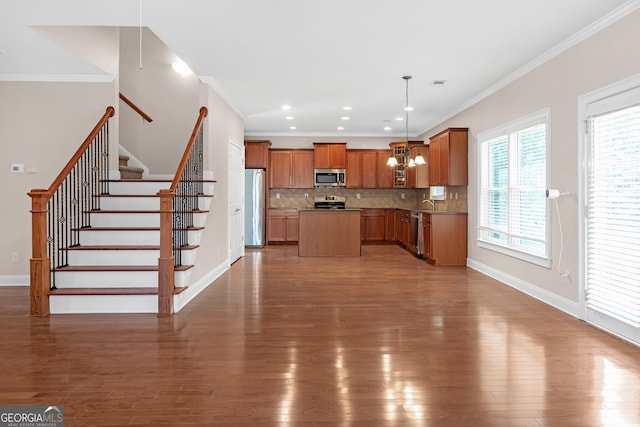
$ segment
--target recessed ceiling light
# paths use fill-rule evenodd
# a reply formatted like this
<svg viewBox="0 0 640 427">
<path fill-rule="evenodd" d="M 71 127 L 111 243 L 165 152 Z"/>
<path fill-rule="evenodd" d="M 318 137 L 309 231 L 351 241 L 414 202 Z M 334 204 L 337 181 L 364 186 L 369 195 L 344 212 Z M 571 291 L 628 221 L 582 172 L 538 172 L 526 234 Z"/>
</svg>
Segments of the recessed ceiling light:
<svg viewBox="0 0 640 427">
<path fill-rule="evenodd" d="M 350 117 L 346 116 L 344 116 L 340 118 L 345 121 L 350 120 Z"/>
<path fill-rule="evenodd" d="M 434 85 L 442 85 L 446 83 L 446 80 L 435 80 L 431 83 Z"/>
<path fill-rule="evenodd" d="M 413 107 L 409 106 L 408 106 L 403 109 L 406 111 L 413 111 Z"/>
<path fill-rule="evenodd" d="M 292 106 L 288 105 L 284 104 L 286 105 L 282 105 L 281 109 L 287 111 L 291 109 L 291 107 Z"/>
<path fill-rule="evenodd" d="M 288 116 L 284 118 L 287 120 L 294 120 L 294 117 L 292 116 Z"/>
<path fill-rule="evenodd" d="M 402 117 L 396 117 L 395 120 L 398 121 L 402 121 L 405 119 Z"/>
<path fill-rule="evenodd" d="M 351 111 L 352 109 L 353 108 L 349 106 L 345 106 L 344 108 L 343 106 L 343 110 L 347 111 Z"/>
<path fill-rule="evenodd" d="M 290 126 L 289 129 L 291 130 L 295 130 L 298 128 L 295 126 Z"/>
<path fill-rule="evenodd" d="M 388 126 L 387 126 L 385 127 L 384 128 L 385 131 L 390 131 L 392 128 Z"/>
<path fill-rule="evenodd" d="M 339 127 L 338 125 L 337 130 L 344 130 L 344 127 L 340 126 Z"/>
</svg>

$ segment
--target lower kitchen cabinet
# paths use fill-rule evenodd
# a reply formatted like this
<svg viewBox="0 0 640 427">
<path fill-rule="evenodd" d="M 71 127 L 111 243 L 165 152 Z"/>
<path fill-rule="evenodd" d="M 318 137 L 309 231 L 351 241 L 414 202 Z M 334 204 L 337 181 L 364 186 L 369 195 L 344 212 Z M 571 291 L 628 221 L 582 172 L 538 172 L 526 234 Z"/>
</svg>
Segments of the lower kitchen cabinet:
<svg viewBox="0 0 640 427">
<path fill-rule="evenodd" d="M 422 213 L 422 231 L 423 235 L 422 254 L 427 261 L 436 265 L 458 265 L 462 266 L 466 265 L 467 253 L 467 213 L 441 214 Z"/>
<path fill-rule="evenodd" d="M 397 209 L 386 209 L 385 212 L 386 223 L 385 224 L 385 240 L 389 242 L 397 242 L 396 229 L 396 217 Z"/>
<path fill-rule="evenodd" d="M 410 237 L 411 215 L 411 211 L 407 210 L 397 210 L 397 226 L 396 233 L 397 239 L 403 246 L 408 247 L 409 245 Z"/>
<path fill-rule="evenodd" d="M 364 242 L 385 242 L 386 215 L 386 209 L 363 209 L 361 215 L 361 240 Z"/>
<path fill-rule="evenodd" d="M 298 242 L 298 211 L 294 209 L 269 209 L 267 215 L 268 219 L 267 226 L 268 243 Z"/>
</svg>

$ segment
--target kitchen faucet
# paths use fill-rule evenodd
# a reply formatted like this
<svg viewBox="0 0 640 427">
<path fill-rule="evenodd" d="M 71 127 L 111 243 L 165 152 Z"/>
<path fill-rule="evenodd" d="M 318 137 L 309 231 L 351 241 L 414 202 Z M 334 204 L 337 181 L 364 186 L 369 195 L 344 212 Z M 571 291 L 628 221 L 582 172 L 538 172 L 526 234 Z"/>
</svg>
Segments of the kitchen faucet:
<svg viewBox="0 0 640 427">
<path fill-rule="evenodd" d="M 435 210 L 435 202 L 429 199 L 426 199 L 421 202 L 423 203 L 429 202 L 429 204 L 430 204 L 432 208 L 432 212 L 436 211 Z"/>
</svg>

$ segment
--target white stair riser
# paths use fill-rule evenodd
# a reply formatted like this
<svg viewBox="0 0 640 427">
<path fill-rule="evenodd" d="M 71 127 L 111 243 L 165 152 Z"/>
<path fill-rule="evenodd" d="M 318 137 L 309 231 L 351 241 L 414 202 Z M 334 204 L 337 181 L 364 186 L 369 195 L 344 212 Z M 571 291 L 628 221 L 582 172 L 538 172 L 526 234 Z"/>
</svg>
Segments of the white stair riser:
<svg viewBox="0 0 640 427">
<path fill-rule="evenodd" d="M 110 197 L 102 197 L 100 200 L 100 208 L 103 210 L 151 210 L 151 211 L 160 209 L 160 197 L 122 197 L 112 196 Z M 212 198 L 210 197 L 198 197 L 198 210 L 208 210 L 211 204 Z"/>
<path fill-rule="evenodd" d="M 52 314 L 74 314 L 97 313 L 158 313 L 158 295 L 50 295 L 50 310 Z"/>
<path fill-rule="evenodd" d="M 55 281 L 56 287 L 61 289 L 68 288 L 85 288 L 89 287 L 96 288 L 114 288 L 139 287 L 143 288 L 152 287 L 157 287 L 158 279 L 158 271 L 116 271 L 88 272 L 74 271 L 72 272 L 60 272 L 56 273 Z"/>
<path fill-rule="evenodd" d="M 69 251 L 68 258 L 69 265 L 76 266 L 116 266 L 120 265 L 131 266 L 157 266 L 160 250 L 83 250 L 79 249 Z M 190 265 L 194 263 L 197 250 L 186 250 L 182 252 L 182 265 Z"/>
<path fill-rule="evenodd" d="M 160 217 L 158 213 L 96 213 L 91 214 L 91 227 L 159 227 Z M 205 223 L 206 223 L 207 213 L 196 213 L 193 217 L 194 227 L 204 227 Z"/>
<path fill-rule="evenodd" d="M 104 210 L 160 210 L 160 199 L 157 197 L 102 197 L 100 200 L 100 208 Z"/>
<path fill-rule="evenodd" d="M 157 287 L 158 279 L 158 271 L 117 271 L 87 272 L 75 271 L 73 272 L 60 272 L 56 273 L 56 287 L 60 289 L 71 288 L 87 288 L 85 287 L 100 288 L 135 287 Z M 188 285 L 189 271 L 176 271 L 174 274 L 174 283 L 175 287 L 183 287 Z"/>
<path fill-rule="evenodd" d="M 144 245 L 142 246 L 152 245 L 159 246 L 160 242 L 160 234 L 158 230 L 133 230 L 129 231 L 123 230 L 80 230 L 80 246 L 87 246 L 116 245 Z M 191 245 L 198 245 L 202 234 L 202 230 L 195 230 L 193 231 L 188 231 L 188 243 Z"/>
<path fill-rule="evenodd" d="M 155 195 L 162 189 L 167 189 L 171 186 L 169 182 L 162 182 L 141 181 L 137 182 L 109 182 L 109 194 L 114 195 L 124 195 L 128 194 L 147 195 Z"/>
<path fill-rule="evenodd" d="M 160 219 L 160 215 L 157 213 L 138 213 L 132 214 L 110 213 L 91 213 L 91 227 L 159 227 Z"/>
<path fill-rule="evenodd" d="M 140 245 L 145 246 L 152 245 L 159 246 L 160 238 L 160 234 L 158 230 L 148 231 L 137 230 L 133 231 L 115 230 L 98 230 L 92 231 L 82 229 L 79 233 L 80 246 L 122 245 Z"/>
</svg>

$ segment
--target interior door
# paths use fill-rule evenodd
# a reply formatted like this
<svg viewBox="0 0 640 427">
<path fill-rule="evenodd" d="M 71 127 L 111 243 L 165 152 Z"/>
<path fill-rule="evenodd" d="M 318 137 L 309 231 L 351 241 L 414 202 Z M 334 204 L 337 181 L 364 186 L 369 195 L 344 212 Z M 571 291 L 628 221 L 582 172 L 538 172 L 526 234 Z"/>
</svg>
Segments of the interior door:
<svg viewBox="0 0 640 427">
<path fill-rule="evenodd" d="M 244 170 L 244 146 L 230 137 L 229 150 L 229 230 L 230 254 L 230 263 L 232 263 L 244 255 L 244 183 L 245 179 Z"/>
</svg>

